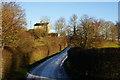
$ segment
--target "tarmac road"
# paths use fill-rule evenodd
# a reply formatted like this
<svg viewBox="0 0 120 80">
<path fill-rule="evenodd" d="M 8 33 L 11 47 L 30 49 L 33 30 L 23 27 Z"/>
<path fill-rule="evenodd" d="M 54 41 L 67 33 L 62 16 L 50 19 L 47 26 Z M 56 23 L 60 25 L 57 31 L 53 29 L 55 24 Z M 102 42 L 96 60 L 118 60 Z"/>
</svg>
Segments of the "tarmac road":
<svg viewBox="0 0 120 80">
<path fill-rule="evenodd" d="M 40 64 L 29 72 L 27 76 L 27 80 L 69 80 L 69 77 L 66 73 L 63 66 L 64 62 L 67 57 L 67 52 L 70 48 L 70 46 L 67 48 L 59 54 L 56 55 L 47 60 Z"/>
</svg>

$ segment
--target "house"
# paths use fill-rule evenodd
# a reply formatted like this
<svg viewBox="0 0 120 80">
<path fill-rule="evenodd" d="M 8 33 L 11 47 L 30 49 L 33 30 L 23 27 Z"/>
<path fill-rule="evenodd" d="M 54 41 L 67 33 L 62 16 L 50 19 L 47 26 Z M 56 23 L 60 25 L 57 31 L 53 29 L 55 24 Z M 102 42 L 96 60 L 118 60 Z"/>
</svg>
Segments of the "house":
<svg viewBox="0 0 120 80">
<path fill-rule="evenodd" d="M 47 22 L 45 23 L 44 24 L 41 20 L 40 23 L 38 23 L 34 24 L 34 29 L 41 28 L 39 29 L 43 29 L 47 32 L 50 33 L 51 24 Z"/>
</svg>

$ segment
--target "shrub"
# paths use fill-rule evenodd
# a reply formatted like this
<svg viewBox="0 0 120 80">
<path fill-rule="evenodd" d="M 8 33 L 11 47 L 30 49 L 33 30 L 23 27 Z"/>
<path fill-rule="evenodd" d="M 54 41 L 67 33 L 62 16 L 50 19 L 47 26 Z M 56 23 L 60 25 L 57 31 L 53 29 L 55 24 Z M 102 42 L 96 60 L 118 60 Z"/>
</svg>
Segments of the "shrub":
<svg viewBox="0 0 120 80">
<path fill-rule="evenodd" d="M 78 76 L 84 76 L 88 77 L 97 78 L 97 79 L 102 78 L 103 80 L 106 79 L 120 79 L 120 66 L 119 68 L 120 64 L 120 51 L 119 53 L 120 48 L 108 48 L 92 49 L 82 49 L 78 47 L 77 48 L 73 48 L 68 51 L 68 60 L 72 68 L 74 73 L 75 71 Z"/>
<path fill-rule="evenodd" d="M 31 34 L 25 31 L 26 30 L 21 30 L 19 34 L 19 43 L 18 50 L 22 52 L 20 53 L 31 53 L 32 51 L 32 49 L 34 45 L 34 38 L 30 35 Z"/>
<path fill-rule="evenodd" d="M 38 46 L 34 48 L 32 53 L 29 54 L 29 61 L 30 59 L 29 63 L 31 64 L 39 60 L 48 56 L 48 47 L 46 46 Z"/>
<path fill-rule="evenodd" d="M 7 50 L 3 49 L 2 54 L 2 77 L 5 78 L 9 76 L 11 68 L 11 62 L 12 64 L 11 58 L 12 60 L 12 54 Z"/>
</svg>

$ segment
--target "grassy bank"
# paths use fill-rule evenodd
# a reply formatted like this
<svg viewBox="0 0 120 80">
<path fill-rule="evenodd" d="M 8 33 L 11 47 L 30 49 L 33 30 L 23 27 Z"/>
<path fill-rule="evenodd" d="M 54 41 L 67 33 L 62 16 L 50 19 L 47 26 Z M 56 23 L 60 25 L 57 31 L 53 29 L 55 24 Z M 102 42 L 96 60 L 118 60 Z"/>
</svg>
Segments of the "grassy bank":
<svg viewBox="0 0 120 80">
<path fill-rule="evenodd" d="M 66 40 L 65 42 L 64 38 L 55 37 L 54 40 L 50 40 L 53 38 L 49 38 L 49 40 L 48 38 L 43 40 L 45 44 L 46 41 L 47 44 L 48 45 L 40 45 L 41 43 L 38 45 L 39 42 L 38 42 L 29 49 L 29 48 L 27 49 L 28 51 L 25 50 L 27 48 L 24 48 L 25 54 L 23 51 L 23 49 L 21 50 L 22 49 L 18 47 L 16 48 L 5 47 L 2 52 L 3 57 L 2 55 L 3 63 L 2 61 L 3 71 L 2 69 L 3 80 L 21 80 L 21 77 L 23 80 L 23 76 L 26 75 L 26 74 L 28 71 L 29 70 L 36 65 L 36 63 L 40 64 L 38 63 L 41 62 L 49 58 L 49 57 L 54 55 L 64 49 L 67 45 Z M 47 42 L 47 41 L 49 42 L 48 44 Z M 60 41 L 57 40 L 59 39 Z"/>
<path fill-rule="evenodd" d="M 59 52 L 52 55 L 39 60 L 31 64 L 30 64 L 23 68 L 19 68 L 12 76 L 13 78 L 10 80 L 26 80 L 26 77 L 27 73 L 38 65 L 50 58 L 58 54 L 62 51 L 64 50 L 64 49 L 60 51 Z M 65 49 L 66 49 L 66 48 L 65 47 Z M 16 76 L 17 75 L 19 76 Z"/>
</svg>

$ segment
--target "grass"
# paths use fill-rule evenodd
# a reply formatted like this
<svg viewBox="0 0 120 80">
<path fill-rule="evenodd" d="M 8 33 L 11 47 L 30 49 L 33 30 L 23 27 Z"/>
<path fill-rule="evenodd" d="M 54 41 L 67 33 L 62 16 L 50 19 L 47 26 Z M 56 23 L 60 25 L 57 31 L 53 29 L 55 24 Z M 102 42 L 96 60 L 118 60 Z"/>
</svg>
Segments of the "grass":
<svg viewBox="0 0 120 80">
<path fill-rule="evenodd" d="M 120 47 L 120 45 L 111 43 L 111 44 L 104 45 L 103 47 L 112 47 L 116 48 Z"/>
<path fill-rule="evenodd" d="M 96 48 L 120 48 L 120 44 L 113 42 L 103 42 L 103 43 L 99 45 L 100 46 Z"/>
<path fill-rule="evenodd" d="M 35 42 L 34 47 L 36 46 L 40 46 L 47 45 L 45 43 Z"/>
</svg>

